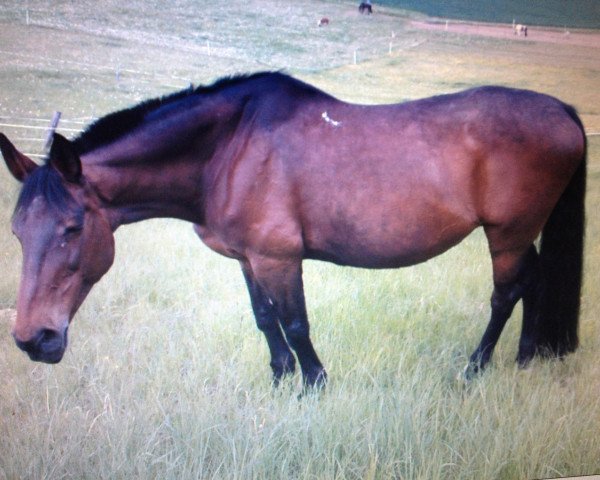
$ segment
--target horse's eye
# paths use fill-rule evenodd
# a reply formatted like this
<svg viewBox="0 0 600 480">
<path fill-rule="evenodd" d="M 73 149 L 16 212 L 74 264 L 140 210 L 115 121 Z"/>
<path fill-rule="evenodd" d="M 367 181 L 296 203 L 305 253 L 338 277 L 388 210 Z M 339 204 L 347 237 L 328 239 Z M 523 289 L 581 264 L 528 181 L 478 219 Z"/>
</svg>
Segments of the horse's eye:
<svg viewBox="0 0 600 480">
<path fill-rule="evenodd" d="M 65 228 L 64 232 L 64 236 L 68 238 L 74 236 L 78 234 L 82 231 L 83 227 L 84 226 L 78 225 L 73 225 Z"/>
</svg>

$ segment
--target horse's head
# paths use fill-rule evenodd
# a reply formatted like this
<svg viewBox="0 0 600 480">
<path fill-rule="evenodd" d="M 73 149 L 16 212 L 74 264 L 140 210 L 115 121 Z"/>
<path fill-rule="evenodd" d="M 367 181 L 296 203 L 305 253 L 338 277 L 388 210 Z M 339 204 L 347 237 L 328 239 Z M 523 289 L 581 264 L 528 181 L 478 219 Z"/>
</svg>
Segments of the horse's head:
<svg viewBox="0 0 600 480">
<path fill-rule="evenodd" d="M 23 185 L 13 218 L 12 228 L 21 243 L 23 254 L 22 276 L 17 301 L 17 317 L 13 329 L 13 336 L 18 346 L 27 353 L 32 360 L 56 364 L 62 359 L 67 343 L 67 331 L 70 321 L 92 287 L 110 268 L 114 257 L 114 240 L 111 227 L 104 211 L 100 208 L 98 196 L 94 193 L 82 172 L 81 161 L 68 140 L 56 134 L 46 165 L 39 166 L 15 148 L 4 135 L 0 134 L 0 148 L 9 170 Z"/>
</svg>

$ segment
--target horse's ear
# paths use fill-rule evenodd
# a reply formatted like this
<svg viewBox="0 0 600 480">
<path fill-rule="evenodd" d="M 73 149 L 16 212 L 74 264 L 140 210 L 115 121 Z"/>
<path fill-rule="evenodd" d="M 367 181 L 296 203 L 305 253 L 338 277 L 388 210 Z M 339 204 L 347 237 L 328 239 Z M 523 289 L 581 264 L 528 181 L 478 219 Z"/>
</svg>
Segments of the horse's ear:
<svg viewBox="0 0 600 480">
<path fill-rule="evenodd" d="M 49 162 L 52 167 L 60 173 L 65 180 L 71 183 L 79 183 L 82 176 L 82 170 L 81 161 L 74 148 L 71 142 L 61 135 L 56 133 L 54 133 L 52 144 L 49 155 Z"/>
<path fill-rule="evenodd" d="M 12 175 L 19 181 L 23 182 L 29 174 L 39 166 L 28 157 L 17 150 L 16 148 L 8 139 L 4 134 L 0 133 L 0 150 L 7 166 Z"/>
</svg>

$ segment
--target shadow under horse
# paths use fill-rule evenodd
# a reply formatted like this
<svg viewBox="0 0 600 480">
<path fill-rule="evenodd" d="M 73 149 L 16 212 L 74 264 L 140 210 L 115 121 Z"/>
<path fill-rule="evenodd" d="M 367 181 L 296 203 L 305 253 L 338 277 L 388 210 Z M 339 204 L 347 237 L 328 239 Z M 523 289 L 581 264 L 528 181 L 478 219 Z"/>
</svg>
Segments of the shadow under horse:
<svg viewBox="0 0 600 480">
<path fill-rule="evenodd" d="M 121 225 L 156 217 L 172 217 L 192 223 L 198 235 L 212 250 L 238 261 L 245 278 L 257 325 L 267 338 L 275 384 L 295 369 L 297 357 L 306 386 L 323 385 L 327 374 L 311 342 L 303 287 L 302 260 L 313 259 L 369 269 L 397 268 L 425 261 L 453 247 L 476 228 L 483 228 L 488 241 L 493 271 L 491 318 L 479 345 L 470 357 L 467 377 L 487 365 L 504 326 L 518 300 L 523 300 L 523 318 L 517 360 L 523 366 L 537 354 L 561 356 L 576 349 L 582 270 L 586 160 L 586 136 L 575 109 L 554 98 L 534 92 L 497 87 L 485 87 L 400 104 L 375 106 L 349 104 L 284 74 L 267 72 L 222 79 L 215 83 L 146 102 L 101 118 L 71 142 L 57 133 L 44 165 L 37 165 L 0 133 L 0 148 L 9 170 L 22 184 L 11 227 L 23 246 L 23 264 L 13 335 L 17 345 L 36 361 L 56 363 L 64 356 L 70 322 L 93 285 L 110 269 L 114 258 L 114 231 Z M 533 242 L 542 233 L 540 252 Z"/>
</svg>

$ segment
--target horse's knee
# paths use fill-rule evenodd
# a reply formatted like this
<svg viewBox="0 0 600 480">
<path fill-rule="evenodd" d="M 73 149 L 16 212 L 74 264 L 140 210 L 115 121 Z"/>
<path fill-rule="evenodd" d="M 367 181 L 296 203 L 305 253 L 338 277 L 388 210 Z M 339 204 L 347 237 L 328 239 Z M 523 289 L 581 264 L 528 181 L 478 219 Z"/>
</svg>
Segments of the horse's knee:
<svg viewBox="0 0 600 480">
<path fill-rule="evenodd" d="M 308 322 L 303 322 L 299 320 L 294 320 L 284 326 L 284 330 L 289 343 L 294 347 L 300 342 L 306 341 L 309 337 L 309 327 Z"/>
<path fill-rule="evenodd" d="M 304 339 L 309 337 L 309 326 L 307 322 L 303 322 L 298 320 L 295 320 L 286 325 L 285 330 L 287 336 L 291 338 L 300 339 Z"/>
<path fill-rule="evenodd" d="M 261 305 L 256 308 L 255 317 L 257 327 L 261 332 L 266 333 L 275 329 L 279 329 L 278 321 L 274 311 L 274 308 L 270 305 Z"/>
</svg>

